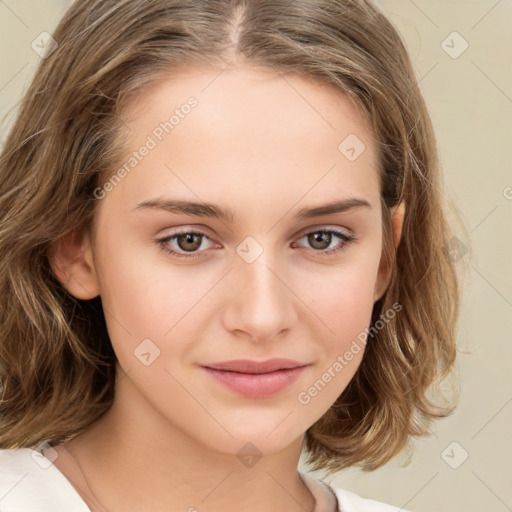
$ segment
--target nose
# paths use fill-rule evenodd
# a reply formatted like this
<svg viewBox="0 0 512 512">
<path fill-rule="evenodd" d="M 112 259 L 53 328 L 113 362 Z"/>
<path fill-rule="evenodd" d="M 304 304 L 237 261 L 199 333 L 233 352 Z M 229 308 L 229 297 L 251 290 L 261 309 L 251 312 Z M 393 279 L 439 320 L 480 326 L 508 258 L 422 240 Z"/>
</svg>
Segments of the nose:
<svg viewBox="0 0 512 512">
<path fill-rule="evenodd" d="M 295 302 L 297 299 L 287 283 L 285 272 L 264 252 L 251 264 L 238 257 L 235 263 L 235 267 L 231 273 L 229 283 L 226 283 L 228 297 L 223 314 L 224 328 L 238 336 L 244 336 L 255 341 L 271 340 L 291 329 L 297 322 L 297 315 Z"/>
</svg>

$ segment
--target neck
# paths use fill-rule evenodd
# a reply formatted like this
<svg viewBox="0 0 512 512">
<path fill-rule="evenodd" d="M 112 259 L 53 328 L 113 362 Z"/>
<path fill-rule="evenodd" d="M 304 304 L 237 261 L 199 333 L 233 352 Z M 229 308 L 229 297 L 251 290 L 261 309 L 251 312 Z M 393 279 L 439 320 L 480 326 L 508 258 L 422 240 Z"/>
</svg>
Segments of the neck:
<svg viewBox="0 0 512 512">
<path fill-rule="evenodd" d="M 315 498 L 297 471 L 303 437 L 298 438 L 277 453 L 262 454 L 254 452 L 251 444 L 238 443 L 239 448 L 231 453 L 215 451 L 188 435 L 186 429 L 170 423 L 154 411 L 145 400 L 133 404 L 134 390 L 130 380 L 126 376 L 117 387 L 114 403 L 107 413 L 82 433 L 67 443 L 90 491 L 80 493 L 91 510 L 111 511 L 122 510 L 126 512 L 143 510 L 162 511 L 192 511 L 206 509 L 212 512 L 239 512 L 240 506 L 253 512 L 281 511 L 312 512 L 315 508 Z"/>
</svg>

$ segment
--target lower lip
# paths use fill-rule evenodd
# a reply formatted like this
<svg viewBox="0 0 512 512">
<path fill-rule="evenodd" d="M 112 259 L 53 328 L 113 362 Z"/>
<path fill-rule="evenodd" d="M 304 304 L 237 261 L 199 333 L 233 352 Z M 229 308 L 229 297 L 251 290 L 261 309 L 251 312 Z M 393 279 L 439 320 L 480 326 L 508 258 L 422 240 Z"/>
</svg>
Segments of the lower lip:
<svg viewBox="0 0 512 512">
<path fill-rule="evenodd" d="M 307 366 L 303 366 L 290 369 L 285 369 L 263 374 L 253 374 L 241 373 L 223 370 L 219 370 L 203 367 L 213 378 L 233 391 L 248 397 L 255 398 L 261 398 L 275 394 L 283 390 L 295 382 Z"/>
</svg>

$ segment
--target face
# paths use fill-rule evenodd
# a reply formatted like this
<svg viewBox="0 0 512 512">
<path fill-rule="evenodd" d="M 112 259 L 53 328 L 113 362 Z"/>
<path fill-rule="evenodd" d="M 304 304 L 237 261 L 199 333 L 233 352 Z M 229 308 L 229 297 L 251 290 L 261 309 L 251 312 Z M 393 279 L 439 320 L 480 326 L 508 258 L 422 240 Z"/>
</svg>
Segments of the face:
<svg viewBox="0 0 512 512">
<path fill-rule="evenodd" d="M 379 270 L 382 247 L 382 235 L 377 156 L 366 122 L 343 94 L 295 76 L 282 77 L 269 71 L 239 68 L 224 72 L 191 70 L 147 90 L 122 115 L 129 129 L 126 166 L 98 192 L 97 214 L 85 249 L 91 256 L 91 271 L 104 307 L 110 337 L 119 362 L 138 395 L 156 416 L 214 450 L 235 454 L 249 440 L 263 453 L 275 452 L 299 437 L 327 411 L 352 378 L 363 357 L 365 327 L 369 327 L 373 305 L 387 286 Z M 292 359 L 303 369 L 260 376 L 210 372 L 203 367 L 237 359 L 265 361 L 273 358 Z M 235 378 L 236 390 L 218 379 Z"/>
</svg>

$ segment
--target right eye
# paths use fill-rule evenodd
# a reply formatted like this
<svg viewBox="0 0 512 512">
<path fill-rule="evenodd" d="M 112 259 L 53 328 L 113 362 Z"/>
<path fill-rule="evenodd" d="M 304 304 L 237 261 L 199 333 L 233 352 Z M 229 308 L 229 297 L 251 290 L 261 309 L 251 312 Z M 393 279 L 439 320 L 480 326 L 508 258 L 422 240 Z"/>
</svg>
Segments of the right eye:
<svg viewBox="0 0 512 512">
<path fill-rule="evenodd" d="M 200 257 L 200 253 L 209 247 L 204 247 L 204 241 L 208 240 L 213 243 L 205 233 L 194 231 L 180 231 L 167 236 L 164 238 L 157 240 L 157 242 L 161 249 L 173 256 L 183 258 L 195 258 Z"/>
</svg>

